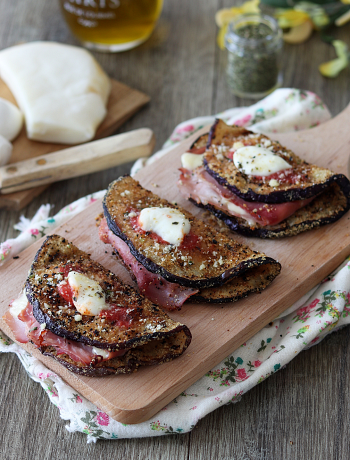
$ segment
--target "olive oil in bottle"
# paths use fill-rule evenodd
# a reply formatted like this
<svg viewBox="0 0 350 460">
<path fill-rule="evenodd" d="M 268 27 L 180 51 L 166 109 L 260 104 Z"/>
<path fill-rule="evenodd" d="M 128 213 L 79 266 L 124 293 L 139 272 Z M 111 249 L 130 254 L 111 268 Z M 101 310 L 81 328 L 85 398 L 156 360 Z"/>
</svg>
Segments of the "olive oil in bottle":
<svg viewBox="0 0 350 460">
<path fill-rule="evenodd" d="M 163 0 L 60 0 L 61 9 L 64 17 L 72 33 L 88 48 L 112 52 L 123 51 L 137 46 L 146 40 L 152 32 L 155 26 L 162 9 Z"/>
</svg>

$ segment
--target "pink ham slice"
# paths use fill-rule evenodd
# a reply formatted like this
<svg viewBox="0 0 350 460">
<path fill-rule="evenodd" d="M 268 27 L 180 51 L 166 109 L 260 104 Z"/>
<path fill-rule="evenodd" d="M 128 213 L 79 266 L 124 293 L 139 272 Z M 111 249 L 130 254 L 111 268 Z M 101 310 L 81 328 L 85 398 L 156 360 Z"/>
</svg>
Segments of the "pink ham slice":
<svg viewBox="0 0 350 460">
<path fill-rule="evenodd" d="M 26 308 L 22 311 L 18 317 L 13 317 L 8 310 L 3 318 L 12 331 L 16 340 L 21 343 L 26 343 L 32 341 L 37 347 L 46 346 L 52 346 L 56 348 L 57 354 L 68 354 L 74 361 L 88 365 L 92 365 L 95 363 L 111 359 L 116 356 L 121 356 L 125 354 L 127 350 L 112 352 L 108 351 L 108 355 L 103 357 L 93 352 L 93 347 L 77 342 L 60 337 L 46 329 L 42 330 L 39 322 L 34 318 L 32 306 L 29 302 Z"/>
<path fill-rule="evenodd" d="M 13 317 L 9 311 L 7 311 L 3 317 L 3 319 L 9 327 L 13 333 L 14 335 L 15 340 L 20 343 L 27 343 L 29 340 L 27 334 L 26 335 L 27 329 L 26 324 L 21 321 L 17 318 Z"/>
<path fill-rule="evenodd" d="M 277 204 L 269 204 L 245 201 L 221 185 L 201 166 L 192 171 L 182 168 L 180 169 L 181 173 L 178 185 L 181 192 L 186 198 L 190 198 L 199 203 L 212 205 L 229 215 L 242 218 L 248 221 L 252 227 L 256 222 L 262 226 L 275 225 L 292 215 L 299 209 L 310 203 L 314 197 L 309 199 Z"/>
<path fill-rule="evenodd" d="M 141 264 L 140 264 L 131 253 L 127 244 L 109 230 L 105 217 L 101 222 L 99 229 L 99 236 L 102 241 L 107 244 L 111 244 L 118 252 L 124 262 L 131 270 L 136 278 L 137 284 L 141 293 L 153 302 L 169 310 L 179 310 L 187 299 L 198 292 L 198 289 L 194 289 L 182 286 L 168 281 L 162 277 L 149 271 Z"/>
</svg>

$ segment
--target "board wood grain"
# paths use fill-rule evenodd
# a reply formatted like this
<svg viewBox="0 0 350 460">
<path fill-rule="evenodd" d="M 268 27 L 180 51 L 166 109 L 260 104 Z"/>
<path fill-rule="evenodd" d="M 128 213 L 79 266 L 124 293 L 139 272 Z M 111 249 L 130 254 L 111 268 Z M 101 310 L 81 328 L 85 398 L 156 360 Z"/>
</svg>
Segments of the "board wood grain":
<svg viewBox="0 0 350 460">
<path fill-rule="evenodd" d="M 220 305 L 186 304 L 180 312 L 171 312 L 173 318 L 186 324 L 192 332 L 193 341 L 184 355 L 170 363 L 139 369 L 136 374 L 95 378 L 80 377 L 70 373 L 52 359 L 44 357 L 30 344 L 24 346 L 76 389 L 115 419 L 124 423 L 137 423 L 147 420 L 164 406 L 272 320 L 319 282 L 341 263 L 350 252 L 350 217 L 348 213 L 336 223 L 286 239 L 267 241 L 254 238 L 233 237 L 278 260 L 282 265 L 282 272 L 272 284 L 261 294 L 253 294 L 235 303 Z M 273 136 L 279 141 L 310 162 L 316 162 L 321 166 L 329 167 L 336 172 L 346 172 L 350 149 L 350 133 L 348 129 L 350 114 L 350 106 L 336 118 L 312 130 Z M 101 210 L 101 202 L 97 202 L 55 231 L 72 241 L 98 261 L 121 277 L 124 281 L 131 282 L 129 274 L 115 259 L 110 248 L 99 241 L 94 219 Z M 141 184 L 170 201 L 174 200 L 197 216 L 203 212 L 179 196 L 176 184 L 181 155 L 199 134 L 195 134 L 156 162 L 140 171 L 137 177 Z M 3 292 L 0 304 L 0 317 L 5 312 L 11 300 L 17 296 L 24 282 L 31 262 L 42 241 L 40 240 L 21 253 L 19 259 L 13 260 L 0 269 L 0 276 Z M 6 324 L 0 319 L 0 327 L 11 336 Z"/>
<path fill-rule="evenodd" d="M 95 139 L 99 139 L 113 134 L 116 130 L 121 125 L 137 111 L 150 100 L 149 96 L 122 83 L 112 79 L 111 93 L 107 105 L 107 114 L 101 125 L 97 128 Z M 25 127 L 23 127 L 20 133 L 13 142 L 13 151 L 10 159 L 9 164 L 29 159 L 66 148 L 71 146 L 65 144 L 45 143 L 34 141 L 27 138 Z M 26 190 L 5 195 L 0 193 L 0 207 L 10 207 L 13 209 L 20 209 L 30 202 L 35 197 L 44 190 L 48 186 L 41 186 Z M 7 85 L 0 78 L 0 97 L 4 98 L 17 105 L 15 100 Z"/>
</svg>

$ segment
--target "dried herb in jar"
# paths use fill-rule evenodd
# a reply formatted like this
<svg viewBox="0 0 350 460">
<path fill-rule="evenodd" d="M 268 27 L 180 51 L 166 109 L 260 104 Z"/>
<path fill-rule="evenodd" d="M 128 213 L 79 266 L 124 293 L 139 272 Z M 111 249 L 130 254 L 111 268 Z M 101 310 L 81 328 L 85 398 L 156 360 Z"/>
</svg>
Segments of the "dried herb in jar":
<svg viewBox="0 0 350 460">
<path fill-rule="evenodd" d="M 280 54 L 282 47 L 282 33 L 274 19 L 268 16 L 252 15 L 243 15 L 230 24 L 225 41 L 228 52 L 227 75 L 229 86 L 234 94 L 244 97 L 262 97 L 277 87 L 281 78 L 280 67 Z"/>
</svg>

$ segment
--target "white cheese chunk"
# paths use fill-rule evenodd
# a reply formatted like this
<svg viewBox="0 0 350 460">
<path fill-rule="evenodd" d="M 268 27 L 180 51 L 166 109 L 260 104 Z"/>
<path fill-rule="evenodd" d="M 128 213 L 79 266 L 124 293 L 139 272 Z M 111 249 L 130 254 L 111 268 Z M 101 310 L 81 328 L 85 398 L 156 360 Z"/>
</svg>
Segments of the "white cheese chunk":
<svg viewBox="0 0 350 460">
<path fill-rule="evenodd" d="M 105 295 L 99 283 L 83 274 L 71 270 L 68 275 L 67 280 L 73 292 L 73 302 L 77 311 L 83 315 L 97 316 L 102 310 L 109 309 L 109 307 L 105 300 Z"/>
<path fill-rule="evenodd" d="M 0 135 L 9 141 L 12 141 L 19 133 L 22 127 L 23 123 L 23 114 L 15 105 L 8 101 L 0 97 Z"/>
<path fill-rule="evenodd" d="M 6 165 L 8 162 L 11 156 L 13 148 L 12 144 L 5 138 L 0 134 L 0 166 Z"/>
<path fill-rule="evenodd" d="M 228 200 L 226 198 L 222 197 L 222 204 L 227 206 L 227 208 L 234 216 L 241 217 L 247 221 L 250 226 L 254 226 L 255 223 L 257 223 L 257 220 L 246 211 L 242 208 L 234 204 Z"/>
<path fill-rule="evenodd" d="M 107 349 L 103 349 L 95 347 L 92 347 L 92 352 L 94 355 L 98 355 L 103 357 L 104 359 L 108 359 L 109 357 L 109 353 L 110 353 Z"/>
<path fill-rule="evenodd" d="M 182 167 L 187 169 L 189 170 L 193 170 L 198 167 L 202 165 L 203 161 L 204 154 L 195 154 L 188 152 L 185 153 L 181 155 L 181 159 Z"/>
<path fill-rule="evenodd" d="M 275 179 L 271 179 L 269 182 L 269 186 L 272 187 L 277 187 L 281 184 Z"/>
<path fill-rule="evenodd" d="M 0 76 L 9 87 L 24 114 L 28 138 L 46 142 L 52 142 L 72 144 L 88 141 L 94 136 L 97 127 L 106 115 L 106 105 L 110 90 L 110 80 L 89 52 L 81 48 L 52 42 L 32 42 L 11 47 L 0 51 Z"/>
<path fill-rule="evenodd" d="M 22 291 L 19 297 L 12 302 L 9 310 L 11 314 L 14 318 L 17 318 L 22 311 L 24 311 L 27 306 L 28 302 L 28 300 L 26 296 L 25 291 Z"/>
<path fill-rule="evenodd" d="M 235 166 L 244 173 L 248 175 L 263 176 L 267 176 L 277 172 L 291 168 L 291 166 L 282 158 L 265 148 L 252 146 L 247 146 L 238 149 L 233 156 Z"/>
<path fill-rule="evenodd" d="M 150 231 L 155 233 L 165 241 L 172 245 L 179 246 L 186 234 L 188 234 L 191 228 L 191 225 L 188 219 L 181 212 L 176 209 L 164 207 L 165 208 L 154 207 L 142 209 L 142 210 L 138 218 L 138 223 L 144 231 Z"/>
<path fill-rule="evenodd" d="M 237 141 L 233 143 L 233 148 L 234 150 L 238 150 L 240 148 L 244 147 L 244 145 L 241 141 Z"/>
</svg>

